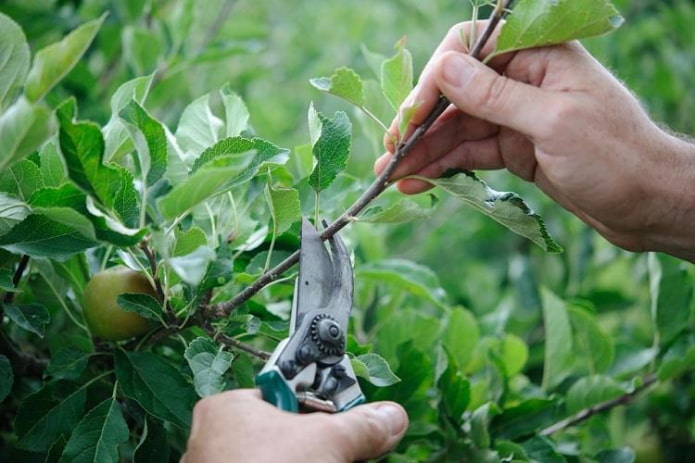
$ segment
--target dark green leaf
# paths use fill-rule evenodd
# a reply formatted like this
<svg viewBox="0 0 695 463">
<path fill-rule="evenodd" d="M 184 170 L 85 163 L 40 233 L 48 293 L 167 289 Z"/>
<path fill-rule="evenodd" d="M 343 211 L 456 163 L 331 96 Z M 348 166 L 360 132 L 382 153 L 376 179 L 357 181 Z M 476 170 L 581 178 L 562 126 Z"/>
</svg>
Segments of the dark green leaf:
<svg viewBox="0 0 695 463">
<path fill-rule="evenodd" d="M 36 190 L 44 186 L 41 170 L 37 164 L 32 161 L 27 159 L 23 159 L 15 164 L 10 168 L 0 173 L 0 189 L 13 195 L 25 201 L 27 201 Z"/>
<path fill-rule="evenodd" d="M 497 42 L 494 54 L 498 54 L 520 49 L 551 45 L 600 35 L 615 29 L 622 24 L 623 19 L 613 5 L 607 0 L 519 0 L 504 24 Z"/>
<path fill-rule="evenodd" d="M 46 307 L 37 303 L 29 304 L 22 304 L 18 305 L 13 303 L 5 303 L 4 308 L 5 314 L 15 323 L 20 327 L 37 335 L 43 337 L 47 326 L 50 320 L 50 315 Z"/>
<path fill-rule="evenodd" d="M 129 439 L 129 431 L 117 401 L 110 398 L 100 404 L 85 415 L 76 427 L 66 445 L 60 463 L 116 463 L 120 461 L 119 457 L 118 446 Z"/>
<path fill-rule="evenodd" d="M 25 84 L 25 93 L 30 101 L 38 101 L 76 65 L 89 46 L 99 30 L 105 18 L 105 14 L 99 19 L 88 22 L 75 29 L 58 42 L 50 45 L 38 51 L 35 56 Z"/>
<path fill-rule="evenodd" d="M 118 114 L 126 123 L 131 137 L 137 150 L 140 168 L 149 187 L 163 177 L 167 167 L 167 144 L 165 131 L 161 123 L 155 119 L 141 106 L 135 100 L 131 100 Z"/>
<path fill-rule="evenodd" d="M 45 373 L 46 376 L 55 379 L 76 380 L 84 371 L 88 364 L 89 359 L 92 354 L 91 352 L 79 349 L 71 346 L 58 350 L 51 358 Z"/>
<path fill-rule="evenodd" d="M 560 454 L 554 444 L 549 438 L 537 436 L 522 443 L 525 451 L 531 461 L 547 463 L 565 463 L 566 459 Z"/>
<path fill-rule="evenodd" d="M 15 430 L 19 438 L 18 445 L 23 448 L 35 451 L 48 451 L 52 443 L 61 436 L 69 436 L 82 417 L 85 405 L 86 393 L 84 386 L 76 388 L 68 383 L 61 382 L 47 384 L 43 389 L 26 397 L 19 408 L 15 422 Z"/>
<path fill-rule="evenodd" d="M 463 415 L 470 402 L 471 394 L 470 384 L 467 378 L 463 374 L 463 370 L 452 352 L 444 346 L 443 351 L 446 358 L 446 368 L 437 380 L 437 385 L 441 392 L 441 397 L 440 401 L 447 416 L 460 426 L 463 421 Z"/>
<path fill-rule="evenodd" d="M 400 381 L 400 380 L 392 371 L 385 359 L 377 354 L 371 353 L 367 353 L 356 357 L 350 360 L 353 364 L 357 363 L 361 367 L 365 367 L 358 370 L 362 373 L 357 375 L 365 379 L 375 386 L 380 387 L 390 386 Z"/>
<path fill-rule="evenodd" d="M 0 355 L 0 402 L 4 401 L 4 400 L 9 394 L 12 389 L 13 384 L 14 380 L 14 376 L 11 365 L 8 358 L 4 355 Z"/>
<path fill-rule="evenodd" d="M 601 451 L 594 459 L 599 463 L 634 463 L 636 459 L 635 451 L 631 447 L 626 447 L 621 449 L 607 450 Z"/>
<path fill-rule="evenodd" d="M 688 322 L 691 316 L 695 280 L 688 271 L 690 265 L 679 259 L 663 254 L 650 253 L 649 260 L 650 290 L 652 301 L 651 307 L 652 317 L 657 329 L 660 345 L 667 345 L 682 331 L 688 328 Z"/>
<path fill-rule="evenodd" d="M 117 378 L 126 396 L 136 401 L 149 413 L 163 420 L 168 421 L 185 430 L 190 426 L 193 405 L 196 399 L 194 390 L 177 369 L 161 357 L 155 354 L 144 352 L 125 352 L 118 349 L 115 354 L 116 363 L 115 368 Z"/>
<path fill-rule="evenodd" d="M 334 114 L 333 118 L 329 119 L 320 113 L 315 113 L 320 123 L 320 134 L 313 145 L 312 153 L 317 161 L 309 178 L 309 184 L 317 193 L 329 187 L 340 172 L 344 170 L 347 165 L 351 144 L 351 123 L 347 115 L 343 111 L 339 111 Z"/>
<path fill-rule="evenodd" d="M 689 335 L 678 338 L 674 344 L 669 348 L 664 356 L 660 366 L 657 372 L 659 378 L 662 382 L 675 377 L 692 370 L 695 366 L 695 336 Z"/>
<path fill-rule="evenodd" d="M 0 269 L 0 290 L 7 292 L 15 292 L 16 290 L 13 281 L 13 273 L 6 269 Z"/>
<path fill-rule="evenodd" d="M 126 293 L 118 296 L 117 299 L 118 304 L 123 310 L 137 313 L 142 317 L 151 320 L 157 321 L 161 320 L 162 312 L 162 303 L 153 297 L 147 294 L 137 293 Z"/>
<path fill-rule="evenodd" d="M 83 251 L 96 245 L 97 243 L 87 238 L 79 231 L 40 215 L 32 214 L 16 226 L 8 233 L 0 237 L 0 247 L 17 254 L 25 254 L 35 257 L 46 257 L 58 259 L 65 259 L 75 254 Z"/>
<path fill-rule="evenodd" d="M 200 337 L 193 340 L 187 348 L 184 355 L 194 375 L 194 383 L 196 391 L 200 397 L 205 397 L 224 391 L 225 383 L 224 375 L 231 366 L 233 357 L 231 353 L 223 350 L 221 346 L 216 345 L 213 341 L 207 338 Z"/>
<path fill-rule="evenodd" d="M 30 50 L 24 33 L 21 27 L 9 17 L 0 13 L 0 64 L 0 108 L 0 114 L 11 104 L 23 84 L 30 65 Z"/>
<path fill-rule="evenodd" d="M 558 407 L 554 400 L 531 398 L 522 402 L 518 405 L 507 408 L 498 416 L 493 419 L 490 429 L 493 435 L 506 439 L 515 440 L 532 434 L 541 429 L 553 424 L 558 418 Z"/>
<path fill-rule="evenodd" d="M 74 122 L 76 111 L 75 101 L 71 99 L 62 104 L 58 109 L 57 113 L 60 123 L 60 147 L 67 164 L 69 177 L 80 187 L 89 194 L 93 196 L 109 210 L 115 212 L 126 227 L 132 227 L 137 226 L 139 219 L 139 212 L 137 204 L 137 196 L 133 181 L 132 174 L 124 168 L 115 164 L 103 165 L 104 142 L 101 132 L 97 126 L 89 122 Z"/>
<path fill-rule="evenodd" d="M 431 351 L 441 334 L 441 325 L 440 320 L 409 309 L 407 309 L 396 313 L 385 319 L 378 329 L 379 335 L 375 340 L 375 351 L 387 359 L 391 366 L 398 364 L 404 359 L 398 357 L 397 353 L 402 344 L 417 338 L 418 347 L 426 351 Z"/>
<path fill-rule="evenodd" d="M 133 463 L 168 463 L 170 451 L 166 430 L 162 423 L 148 415 L 146 418 L 142 437 L 140 442 L 136 448 L 133 458 Z"/>
<path fill-rule="evenodd" d="M 518 234 L 527 238 L 548 252 L 563 252 L 561 248 L 548 233 L 544 222 L 541 217 L 534 212 L 522 198 L 513 193 L 496 191 L 488 187 L 486 183 L 472 173 L 462 173 L 448 178 L 432 179 L 416 176 L 411 177 L 426 181 L 440 188 Z"/>
<path fill-rule="evenodd" d="M 494 402 L 488 402 L 477 408 L 473 413 L 470 420 L 471 428 L 471 436 L 475 445 L 478 449 L 486 449 L 490 447 L 492 442 L 490 434 L 488 429 L 493 418 L 501 413 L 502 411 Z"/>
<path fill-rule="evenodd" d="M 334 95 L 344 99 L 349 102 L 359 107 L 365 105 L 365 97 L 362 80 L 358 74 L 353 70 L 347 67 L 343 67 L 336 70 L 331 77 L 323 77 L 310 79 L 310 83 L 316 88 L 320 90 Z"/>
</svg>

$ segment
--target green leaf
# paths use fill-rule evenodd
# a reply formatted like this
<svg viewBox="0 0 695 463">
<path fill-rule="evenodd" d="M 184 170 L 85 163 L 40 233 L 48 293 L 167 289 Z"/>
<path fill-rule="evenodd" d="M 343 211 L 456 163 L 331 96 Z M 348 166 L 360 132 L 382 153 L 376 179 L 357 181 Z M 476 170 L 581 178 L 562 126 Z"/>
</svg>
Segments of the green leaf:
<svg viewBox="0 0 695 463">
<path fill-rule="evenodd" d="M 17 290 L 13 282 L 13 276 L 12 272 L 8 269 L 0 269 L 0 290 L 7 292 L 16 292 Z"/>
<path fill-rule="evenodd" d="M 226 133 L 226 137 L 235 137 L 239 136 L 249 128 L 249 119 L 250 117 L 248 109 L 242 99 L 238 94 L 231 90 L 228 83 L 220 91 L 220 93 L 225 111 Z"/>
<path fill-rule="evenodd" d="M 412 57 L 410 53 L 405 47 L 405 37 L 397 42 L 396 47 L 397 51 L 395 55 L 383 62 L 381 66 L 381 83 L 382 91 L 393 108 L 397 110 L 413 88 L 413 70 Z"/>
<path fill-rule="evenodd" d="M 110 104 L 112 113 L 110 118 L 106 125 L 102 128 L 105 143 L 104 156 L 104 161 L 116 160 L 133 149 L 133 145 L 121 118 L 119 114 L 123 108 L 133 100 L 141 105 L 143 104 L 149 92 L 154 77 L 154 73 L 147 76 L 138 77 L 126 82 L 119 87 L 111 98 Z"/>
<path fill-rule="evenodd" d="M 309 178 L 309 184 L 317 193 L 329 187 L 341 171 L 345 170 L 350 152 L 351 140 L 351 124 L 347 115 L 341 111 L 337 111 L 331 120 L 320 113 L 316 113 L 321 123 L 320 135 L 313 146 L 312 152 L 316 161 L 314 168 Z"/>
<path fill-rule="evenodd" d="M 219 156 L 208 162 L 189 176 L 186 180 L 175 186 L 172 190 L 157 201 L 158 209 L 166 220 L 172 220 L 188 212 L 195 206 L 234 187 L 240 174 L 248 167 L 254 156 L 254 152 L 244 152 Z"/>
<path fill-rule="evenodd" d="M 353 367 L 357 364 L 355 371 L 357 375 L 365 379 L 375 386 L 380 387 L 387 387 L 402 381 L 392 371 L 389 365 L 385 359 L 377 354 L 371 353 L 367 353 L 351 359 Z"/>
<path fill-rule="evenodd" d="M 95 241 L 88 239 L 78 230 L 52 220 L 42 215 L 33 214 L 28 216 L 21 222 L 0 238 L 0 247 L 17 254 L 25 254 L 35 257 L 63 260 L 75 254 L 86 250 L 97 245 Z"/>
<path fill-rule="evenodd" d="M 591 374 L 604 373 L 612 364 L 615 357 L 615 348 L 611 337 L 604 332 L 600 327 L 596 317 L 584 309 L 577 307 L 570 307 L 569 313 L 575 335 L 575 348 L 580 358 L 586 359 L 589 365 L 589 370 Z"/>
<path fill-rule="evenodd" d="M 184 232 L 177 232 L 175 236 L 175 244 L 171 254 L 173 256 L 184 256 L 190 254 L 200 247 L 208 244 L 208 239 L 204 230 L 199 227 L 192 227 Z"/>
<path fill-rule="evenodd" d="M 490 448 L 492 441 L 489 430 L 490 423 L 494 417 L 500 415 L 503 411 L 493 402 L 487 402 L 474 410 L 470 420 L 471 428 L 471 437 L 475 446 L 479 449 L 486 449 Z"/>
<path fill-rule="evenodd" d="M 532 398 L 523 401 L 517 405 L 505 409 L 499 416 L 495 417 L 490 427 L 490 431 L 494 437 L 515 440 L 533 433 L 552 424 L 559 419 L 559 414 L 557 404 L 552 400 L 546 399 Z"/>
<path fill-rule="evenodd" d="M 27 201 L 36 190 L 44 186 L 41 170 L 37 164 L 28 159 L 23 159 L 11 167 L 0 174 L 0 189 L 14 195 L 22 200 Z"/>
<path fill-rule="evenodd" d="M 0 191 L 0 236 L 4 235 L 16 225 L 25 219 L 30 213 L 29 207 L 22 201 L 6 194 Z"/>
<path fill-rule="evenodd" d="M 0 402 L 4 401 L 4 400 L 9 394 L 11 392 L 14 380 L 14 376 L 12 368 L 8 358 L 4 355 L 0 355 Z"/>
<path fill-rule="evenodd" d="M 5 314 L 16 324 L 23 329 L 31 332 L 42 338 L 45 333 L 46 327 L 50 320 L 50 315 L 46 307 L 37 303 L 29 304 L 23 304 L 5 303 L 4 308 Z"/>
<path fill-rule="evenodd" d="M 127 441 L 129 437 L 129 431 L 117 401 L 110 397 L 85 415 L 74 430 L 64 449 L 60 462 L 71 463 L 116 463 L 120 462 L 118 449 L 119 445 Z"/>
<path fill-rule="evenodd" d="M 175 135 L 180 147 L 184 150 L 185 154 L 188 159 L 195 159 L 206 149 L 216 144 L 220 139 L 224 125 L 223 121 L 213 114 L 209 104 L 210 98 L 210 94 L 205 94 L 194 101 L 185 108 L 181 116 L 177 130 Z"/>
<path fill-rule="evenodd" d="M 400 363 L 404 361 L 403 357 L 396 356 L 398 352 L 402 347 L 402 345 L 412 340 L 417 340 L 417 346 L 424 351 L 431 351 L 441 336 L 441 322 L 436 318 L 427 316 L 413 310 L 408 309 L 394 313 L 382 321 L 378 328 L 379 335 L 375 340 L 375 351 L 384 357 L 392 367 L 400 368 Z"/>
<path fill-rule="evenodd" d="M 678 338 L 674 344 L 666 352 L 657 371 L 658 378 L 663 382 L 676 377 L 686 372 L 692 371 L 695 367 L 695 336 L 691 335 Z"/>
<path fill-rule="evenodd" d="M 69 436 L 82 417 L 86 400 L 86 391 L 84 386 L 76 388 L 67 382 L 47 383 L 44 388 L 26 397 L 18 409 L 15 424 L 15 431 L 19 437 L 18 446 L 35 452 L 44 452 L 49 450 L 53 442 L 62 436 Z"/>
<path fill-rule="evenodd" d="M 142 437 L 140 442 L 136 448 L 133 458 L 133 463 L 168 463 L 170 451 L 166 430 L 162 423 L 147 414 L 145 421 Z"/>
<path fill-rule="evenodd" d="M 232 154 L 240 154 L 255 151 L 255 155 L 244 172 L 235 179 L 230 185 L 235 186 L 241 184 L 251 179 L 258 171 L 261 166 L 268 164 L 283 164 L 287 161 L 289 151 L 279 147 L 270 142 L 261 138 L 230 137 L 221 140 L 211 147 L 205 150 L 195 162 L 192 169 L 194 172 L 214 159 Z"/>
<path fill-rule="evenodd" d="M 43 146 L 39 154 L 40 156 L 40 168 L 43 182 L 46 187 L 58 187 L 68 180 L 66 169 L 56 146 L 52 141 Z"/>
<path fill-rule="evenodd" d="M 115 368 L 116 376 L 125 395 L 139 403 L 147 412 L 163 420 L 168 421 L 185 430 L 190 426 L 193 405 L 196 399 L 195 394 L 190 385 L 176 368 L 156 354 L 145 352 L 125 352 L 118 349 L 115 353 Z"/>
<path fill-rule="evenodd" d="M 28 99 L 35 102 L 39 100 L 71 70 L 78 62 L 89 47 L 100 28 L 106 16 L 102 15 L 99 19 L 87 22 L 71 32 L 60 41 L 50 45 L 38 51 L 35 56 L 25 84 L 25 93 Z"/>
<path fill-rule="evenodd" d="M 410 198 L 400 198 L 395 202 L 386 206 L 375 205 L 365 210 L 359 217 L 359 221 L 371 223 L 396 223 L 409 222 L 423 219 L 429 217 L 432 212 L 432 207 L 424 207 L 415 200 Z"/>
<path fill-rule="evenodd" d="M 202 337 L 198 337 L 191 342 L 187 348 L 184 355 L 194 375 L 194 384 L 196 391 L 200 397 L 206 397 L 221 392 L 225 389 L 225 380 L 224 376 L 231 366 L 233 355 L 229 352 L 224 351 L 222 347 L 215 344 L 212 340 Z"/>
<path fill-rule="evenodd" d="M 512 10 L 501 30 L 493 55 L 521 49 L 552 45 L 597 36 L 618 28 L 624 20 L 609 0 L 519 0 Z"/>
<path fill-rule="evenodd" d="M 3 171 L 30 154 L 40 147 L 50 136 L 54 130 L 54 120 L 47 106 L 30 103 L 25 97 L 19 97 L 4 113 L 0 114 L 0 171 Z"/>
<path fill-rule="evenodd" d="M 152 185 L 165 175 L 167 164 L 167 144 L 165 132 L 161 123 L 148 114 L 146 110 L 132 99 L 118 114 L 127 124 L 127 128 L 137 150 L 140 168 L 148 186 Z"/>
<path fill-rule="evenodd" d="M 561 248 L 548 233 L 543 219 L 533 211 L 523 199 L 514 193 L 496 191 L 488 187 L 486 183 L 470 172 L 466 172 L 447 178 L 433 179 L 417 176 L 410 176 L 430 183 L 451 194 L 456 198 L 471 206 L 516 233 L 527 238 L 548 252 L 563 252 Z"/>
<path fill-rule="evenodd" d="M 75 346 L 68 346 L 55 352 L 50 359 L 45 375 L 54 379 L 77 380 L 84 371 L 87 366 L 92 353 L 86 350 L 76 348 Z"/>
<path fill-rule="evenodd" d="M 601 375 L 595 375 L 582 378 L 575 382 L 568 391 L 565 399 L 568 413 L 575 414 L 583 410 L 608 400 L 618 397 L 627 392 L 626 388 L 622 386 L 609 377 Z"/>
<path fill-rule="evenodd" d="M 499 356 L 505 367 L 505 372 L 507 377 L 511 377 L 522 371 L 529 357 L 529 349 L 525 342 L 520 338 L 512 334 L 506 334 L 500 343 L 499 350 Z"/>
<path fill-rule="evenodd" d="M 268 182 L 266 189 L 266 195 L 270 208 L 271 215 L 273 219 L 274 235 L 276 236 L 281 234 L 288 230 L 292 224 L 300 220 L 301 216 L 299 193 L 295 188 L 275 188 Z"/>
<path fill-rule="evenodd" d="M 559 384 L 568 374 L 569 366 L 575 354 L 572 341 L 572 332 L 566 303 L 548 290 L 544 288 L 542 294 L 545 340 L 545 357 L 542 387 L 547 390 Z"/>
<path fill-rule="evenodd" d="M 688 272 L 689 264 L 668 255 L 650 253 L 648 259 L 652 318 L 658 334 L 658 340 L 661 345 L 668 345 L 681 332 L 688 328 L 688 322 L 691 315 L 693 301 L 694 279 Z"/>
<path fill-rule="evenodd" d="M 30 50 L 24 33 L 21 27 L 9 17 L 1 13 L 0 15 L 0 114 L 11 104 L 24 83 L 30 64 Z"/>
<path fill-rule="evenodd" d="M 207 246 L 200 246 L 194 251 L 183 256 L 169 257 L 165 259 L 170 268 L 184 281 L 190 285 L 195 286 L 201 283 L 206 273 L 209 264 L 215 260 L 216 255 L 214 250 Z"/>
<path fill-rule="evenodd" d="M 441 397 L 440 401 L 447 416 L 454 421 L 460 426 L 463 421 L 463 415 L 470 402 L 471 396 L 471 390 L 470 383 L 464 375 L 460 365 L 450 350 L 444 347 L 443 352 L 446 357 L 446 367 L 443 373 L 439 377 L 437 381 L 437 385 L 441 392 Z"/>
<path fill-rule="evenodd" d="M 426 299 L 439 306 L 446 306 L 446 293 L 442 288 L 435 273 L 429 268 L 408 260 L 390 259 L 362 265 L 355 269 L 356 278 L 363 278 L 367 280 L 373 280 L 386 282 L 412 294 Z"/>
<path fill-rule="evenodd" d="M 78 231 L 81 235 L 90 240 L 97 240 L 96 231 L 94 225 L 86 215 L 89 214 L 86 207 L 86 196 L 79 190 L 71 184 L 66 183 L 59 188 L 43 188 L 35 192 L 31 197 L 29 203 L 34 213 L 39 214 L 55 222 Z"/>
<path fill-rule="evenodd" d="M 117 303 L 123 310 L 136 313 L 142 317 L 150 320 L 161 321 L 162 311 L 162 303 L 153 297 L 147 294 L 137 293 L 125 293 L 119 295 L 117 298 Z"/>
<path fill-rule="evenodd" d="M 596 455 L 595 460 L 599 463 L 635 463 L 636 458 L 635 451 L 629 447 L 625 447 L 621 449 L 616 449 L 604 450 L 600 452 Z"/>
<path fill-rule="evenodd" d="M 69 177 L 82 189 L 97 199 L 110 211 L 115 212 L 123 224 L 130 228 L 136 226 L 139 220 L 139 215 L 136 191 L 133 182 L 132 174 L 124 168 L 115 164 L 103 165 L 104 142 L 101 132 L 95 124 L 87 122 L 73 123 L 76 113 L 76 107 L 74 99 L 70 99 L 59 106 L 57 113 L 60 123 L 59 139 L 61 151 L 66 161 Z"/>
<path fill-rule="evenodd" d="M 345 67 L 341 67 L 335 71 L 331 77 L 323 77 L 310 79 L 310 83 L 316 88 L 322 91 L 332 94 L 345 100 L 361 108 L 365 103 L 365 95 L 362 81 L 359 75 L 352 69 Z"/>
<path fill-rule="evenodd" d="M 477 321 L 471 312 L 460 307 L 455 307 L 450 310 L 447 317 L 442 320 L 442 342 L 446 349 L 452 356 L 460 367 L 465 369 L 471 359 L 471 355 L 480 338 L 480 330 Z"/>
</svg>

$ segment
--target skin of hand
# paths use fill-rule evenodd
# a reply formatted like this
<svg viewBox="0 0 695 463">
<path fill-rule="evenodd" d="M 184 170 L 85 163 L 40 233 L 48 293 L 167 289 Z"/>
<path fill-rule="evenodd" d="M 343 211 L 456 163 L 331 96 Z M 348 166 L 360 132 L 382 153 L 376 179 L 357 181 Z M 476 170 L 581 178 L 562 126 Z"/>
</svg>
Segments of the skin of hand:
<svg viewBox="0 0 695 463">
<path fill-rule="evenodd" d="M 393 176 L 402 192 L 412 194 L 427 190 L 431 185 L 421 180 L 401 178 L 411 174 L 435 179 L 448 169 L 506 169 L 525 180 L 534 182 L 543 191 L 615 244 L 631 251 L 661 251 L 695 262 L 695 194 L 691 191 L 695 181 L 695 145 L 662 129 L 651 120 L 633 95 L 577 42 L 514 52 L 494 57 L 487 66 L 467 55 L 467 47 L 460 38 L 469 35 L 470 23 L 461 23 L 451 29 L 427 64 L 417 84 L 401 108 L 418 105 L 405 136 L 422 122 L 442 94 L 452 103 L 402 161 Z M 392 140 L 398 139 L 398 120 L 394 120 L 384 142 L 388 152 L 375 162 L 376 174 L 383 170 L 395 149 Z M 493 42 L 483 48 L 483 56 L 489 55 Z"/>
<path fill-rule="evenodd" d="M 281 462 L 290 463 L 318 462 L 327 463 L 344 463 L 375 458 L 389 451 L 400 441 L 408 426 L 407 414 L 400 405 L 390 402 L 377 402 L 359 406 L 344 412 L 333 414 L 318 413 L 296 414 L 283 411 L 262 400 L 259 390 L 244 389 L 225 392 L 202 399 L 196 405 L 193 412 L 193 421 L 186 452 L 180 463 L 232 463 L 236 462 L 273 463 Z"/>
</svg>

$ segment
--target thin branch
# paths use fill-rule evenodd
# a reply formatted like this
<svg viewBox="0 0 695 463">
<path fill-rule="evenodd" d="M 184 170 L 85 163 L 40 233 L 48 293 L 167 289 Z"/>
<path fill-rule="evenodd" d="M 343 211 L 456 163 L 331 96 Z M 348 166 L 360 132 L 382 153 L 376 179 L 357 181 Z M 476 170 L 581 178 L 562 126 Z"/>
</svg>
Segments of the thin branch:
<svg viewBox="0 0 695 463">
<path fill-rule="evenodd" d="M 654 374 L 650 374 L 644 379 L 642 384 L 631 391 L 612 399 L 605 401 L 582 410 L 574 415 L 545 428 L 540 431 L 538 435 L 547 436 L 574 426 L 598 414 L 602 413 L 618 406 L 629 404 L 641 393 L 657 382 L 659 378 Z"/>
<path fill-rule="evenodd" d="M 260 359 L 261 360 L 266 361 L 270 358 L 271 354 L 268 352 L 260 350 L 254 347 L 244 343 L 234 338 L 223 335 L 218 335 L 217 340 L 221 342 L 227 346 L 250 354 Z"/>
</svg>

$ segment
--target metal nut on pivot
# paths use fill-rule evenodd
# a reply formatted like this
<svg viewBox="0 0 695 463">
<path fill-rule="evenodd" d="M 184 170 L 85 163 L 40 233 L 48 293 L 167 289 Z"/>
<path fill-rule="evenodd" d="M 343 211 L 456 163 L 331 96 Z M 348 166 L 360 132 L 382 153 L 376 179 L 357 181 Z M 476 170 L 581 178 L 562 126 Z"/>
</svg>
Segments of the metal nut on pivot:
<svg viewBox="0 0 695 463">
<path fill-rule="evenodd" d="M 312 322 L 311 327 L 311 336 L 321 352 L 330 355 L 341 355 L 344 353 L 345 337 L 340 324 L 329 315 L 325 314 L 321 314 L 316 316 Z"/>
</svg>

